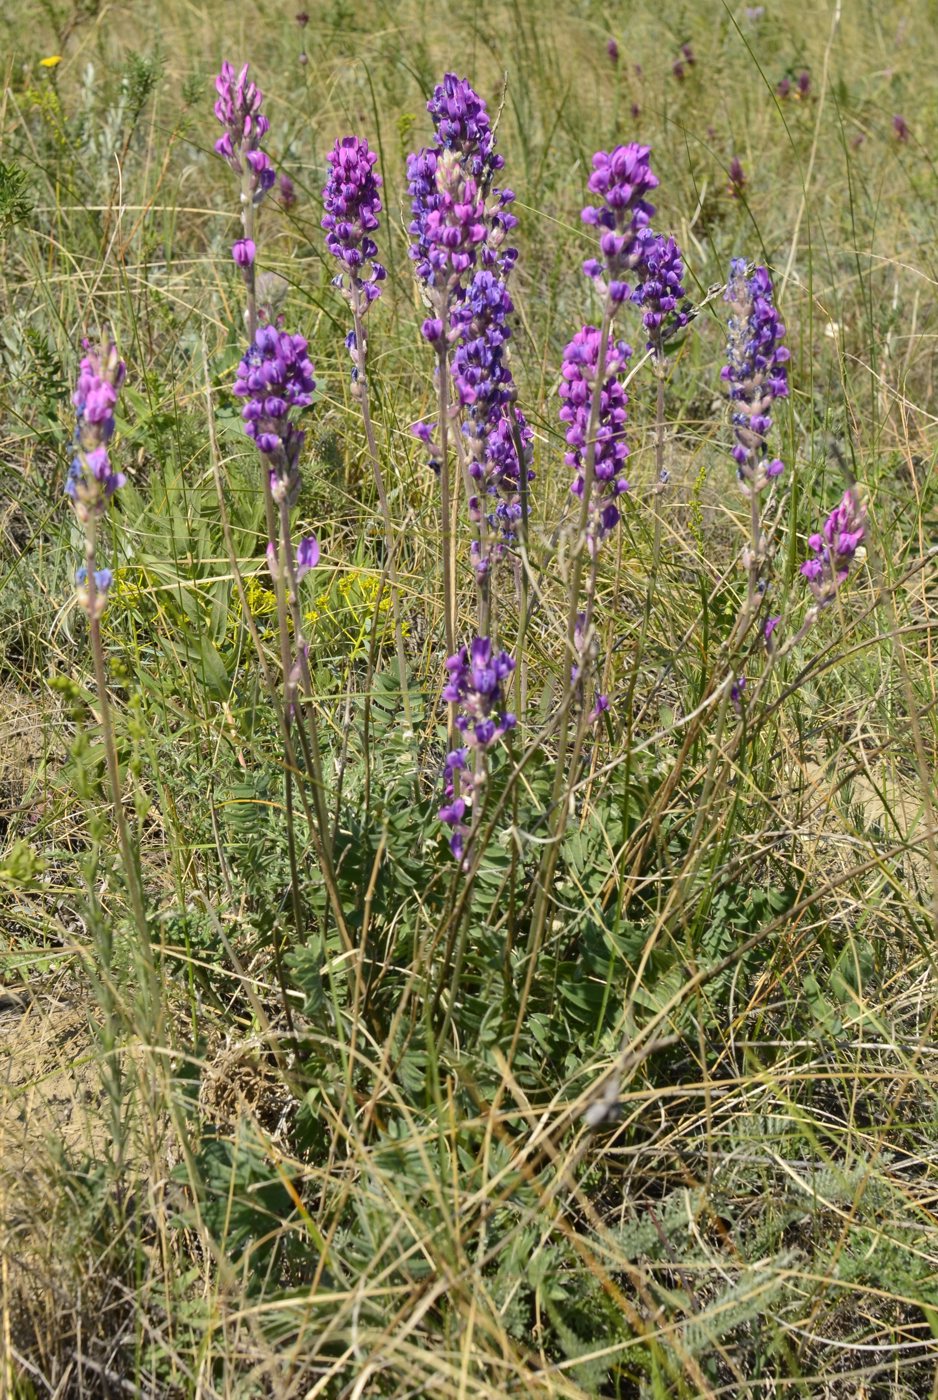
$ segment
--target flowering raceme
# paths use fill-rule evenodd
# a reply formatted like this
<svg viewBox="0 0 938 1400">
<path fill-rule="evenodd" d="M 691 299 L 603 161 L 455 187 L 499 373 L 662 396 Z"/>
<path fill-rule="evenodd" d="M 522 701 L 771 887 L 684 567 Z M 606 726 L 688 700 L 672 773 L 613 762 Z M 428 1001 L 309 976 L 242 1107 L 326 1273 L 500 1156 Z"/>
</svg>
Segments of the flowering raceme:
<svg viewBox="0 0 938 1400">
<path fill-rule="evenodd" d="M 624 431 L 627 397 L 618 377 L 633 352 L 622 340 L 607 345 L 593 451 L 593 471 L 587 528 L 587 542 L 591 554 L 595 557 L 602 539 L 620 520 L 616 499 L 630 488 L 621 474 L 628 452 Z M 571 450 L 565 454 L 565 460 L 576 472 L 570 491 L 582 499 L 586 483 L 592 405 L 602 335 L 595 327 L 585 326 L 565 348 L 560 393 L 563 404 L 560 413 L 561 421 L 567 424 L 566 441 Z"/>
<path fill-rule="evenodd" d="M 784 468 L 780 459 L 769 460 L 767 438 L 772 426 L 771 408 L 776 399 L 788 397 L 787 364 L 790 357 L 788 349 L 781 342 L 786 332 L 774 305 L 772 285 L 765 267 L 757 267 L 750 277 L 745 259 L 734 259 L 725 299 L 733 308 L 728 324 L 727 363 L 720 375 L 729 386 L 735 441 L 733 456 L 738 465 L 737 477 L 746 495 L 761 492 L 770 480 L 780 475 Z"/>
<path fill-rule="evenodd" d="M 584 207 L 581 220 L 599 229 L 603 263 L 594 258 L 583 263 L 583 271 L 594 280 L 606 283 L 609 296 L 615 304 L 629 299 L 630 289 L 623 279 L 640 262 L 641 252 L 637 244 L 639 234 L 648 224 L 655 211 L 645 196 L 660 184 L 649 164 L 650 148 L 636 143 L 616 147 L 611 152 L 599 151 L 593 157 L 593 171 L 588 183 L 589 192 L 602 197 L 602 205 Z"/>
<path fill-rule="evenodd" d="M 120 389 L 126 376 L 126 367 L 113 342 L 105 341 L 100 350 L 92 349 L 87 339 L 83 344 L 86 353 L 82 360 L 73 400 L 77 416 L 73 455 L 65 487 L 66 492 L 74 502 L 79 521 L 83 524 L 93 516 L 100 517 L 105 513 L 109 499 L 125 482 L 124 475 L 113 470 L 107 448 L 115 427 L 114 410 Z"/>
<path fill-rule="evenodd" d="M 813 534 L 808 541 L 815 557 L 807 560 L 801 566 L 801 572 L 808 582 L 818 606 L 823 607 L 832 602 L 838 590 L 848 577 L 865 534 L 866 506 L 857 486 L 845 491 L 842 501 L 829 516 L 820 533 Z"/>
<path fill-rule="evenodd" d="M 114 409 L 126 375 L 126 367 L 113 342 L 105 335 L 99 349 L 92 348 L 87 340 L 82 344 L 86 352 L 82 359 L 73 399 L 76 415 L 74 451 L 64 490 L 73 502 L 77 519 L 85 535 L 87 563 L 77 570 L 76 581 L 79 586 L 79 600 L 93 618 L 100 617 L 104 609 L 106 595 L 112 581 L 112 570 L 93 568 L 98 522 L 106 513 L 111 496 L 125 483 L 125 476 L 112 468 L 108 446 L 115 428 Z"/>
<path fill-rule="evenodd" d="M 507 319 L 514 309 L 505 282 L 489 270 L 478 270 L 467 288 L 466 299 L 453 310 L 452 323 L 461 335 L 452 359 L 452 374 L 457 401 L 464 410 L 463 433 L 467 442 L 467 466 L 470 477 L 480 485 L 484 495 L 499 498 L 496 508 L 485 516 L 496 537 L 484 549 L 477 541 L 473 546 L 473 560 L 477 573 L 484 575 L 505 545 L 513 540 L 520 515 L 520 470 L 516 439 L 509 416 L 516 391 L 507 359 L 507 343 L 512 333 Z M 522 415 L 515 410 L 515 421 L 525 460 L 523 466 L 529 480 L 534 477 L 528 466 L 528 450 L 532 435 Z M 478 521 L 484 509 L 475 496 L 469 502 L 470 515 Z"/>
<path fill-rule="evenodd" d="M 275 172 L 267 154 L 260 149 L 260 142 L 269 128 L 269 121 L 260 111 L 264 96 L 253 82 L 248 82 L 248 63 L 236 74 L 232 65 L 225 60 L 214 82 L 219 95 L 214 108 L 216 117 L 225 129 L 225 133 L 215 144 L 215 150 L 229 165 L 236 174 L 247 175 L 248 196 L 257 205 L 275 182 Z"/>
<path fill-rule="evenodd" d="M 307 354 L 307 343 L 304 338 L 267 325 L 259 328 L 253 343 L 240 362 L 234 385 L 234 394 L 246 400 L 242 413 L 246 431 L 255 441 L 259 450 L 269 462 L 274 500 L 285 499 L 292 504 L 299 489 L 298 457 L 305 433 L 290 420 L 291 411 L 309 406 L 315 389 L 314 370 Z"/>
<path fill-rule="evenodd" d="M 334 149 L 327 157 L 331 169 L 323 191 L 325 214 L 320 224 L 327 233 L 326 241 L 330 251 L 344 264 L 344 274 L 340 273 L 336 281 L 350 296 L 353 291 L 361 293 L 366 306 L 379 296 L 386 273 L 382 264 L 376 260 L 378 249 L 372 235 L 379 227 L 378 215 L 383 208 L 379 193 L 383 178 L 374 169 L 378 155 L 369 149 L 367 141 L 352 135 L 336 141 Z"/>
<path fill-rule="evenodd" d="M 465 80 L 448 73 L 436 88 L 427 106 L 435 125 L 438 145 L 410 155 L 407 162 L 408 187 L 412 202 L 412 218 L 409 228 L 413 241 L 410 251 L 419 279 L 429 286 L 439 286 L 443 270 L 439 250 L 445 226 L 462 222 L 451 208 L 441 220 L 440 216 L 446 194 L 472 203 L 472 223 L 483 221 L 483 238 L 475 241 L 484 266 L 497 266 L 505 276 L 517 259 L 517 249 L 502 247 L 505 238 L 518 221 L 509 208 L 515 197 L 512 191 L 491 188 L 492 177 L 504 164 L 502 156 L 494 151 L 495 141 L 484 102 Z M 449 268 L 456 280 L 476 260 L 474 256 L 460 268 Z M 436 246 L 437 258 L 430 256 Z"/>
<path fill-rule="evenodd" d="M 504 708 L 502 684 L 514 670 L 515 663 L 507 653 L 495 651 L 489 637 L 478 637 L 446 661 L 450 679 L 443 691 L 443 700 L 459 707 L 455 723 L 466 743 L 448 754 L 445 773 L 446 796 L 451 799 L 439 812 L 439 820 L 452 828 L 450 847 L 457 860 L 462 860 L 466 838 L 470 829 L 465 819 L 485 780 L 485 760 L 488 753 L 503 735 L 516 725 L 516 717 Z M 471 757 L 474 753 L 479 761 L 471 768 Z"/>
<path fill-rule="evenodd" d="M 636 246 L 636 269 L 642 279 L 631 293 L 631 301 L 642 309 L 644 326 L 652 335 L 647 348 L 660 350 L 664 325 L 675 328 L 685 326 L 691 317 L 687 304 L 680 305 L 687 294 L 683 283 L 684 267 L 682 255 L 673 237 L 655 234 L 647 227 L 638 234 Z"/>
</svg>

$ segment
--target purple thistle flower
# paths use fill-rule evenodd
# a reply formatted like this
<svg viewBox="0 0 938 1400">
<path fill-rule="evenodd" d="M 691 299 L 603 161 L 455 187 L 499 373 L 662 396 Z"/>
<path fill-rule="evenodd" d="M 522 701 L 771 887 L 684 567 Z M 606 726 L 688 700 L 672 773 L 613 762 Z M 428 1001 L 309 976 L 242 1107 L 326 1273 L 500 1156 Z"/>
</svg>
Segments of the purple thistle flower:
<svg viewBox="0 0 938 1400">
<path fill-rule="evenodd" d="M 829 604 L 848 577 L 865 534 L 866 506 L 858 487 L 847 490 L 838 506 L 831 512 L 820 533 L 813 534 L 808 540 L 815 557 L 802 563 L 800 571 L 807 580 L 819 608 Z"/>
<path fill-rule="evenodd" d="M 587 544 L 594 558 L 602 539 L 620 520 L 616 499 L 629 489 L 627 480 L 621 475 L 628 452 L 625 435 L 627 397 L 618 377 L 633 352 L 622 340 L 607 344 L 594 453 L 593 479 L 587 529 Z M 565 454 L 565 462 L 576 470 L 571 491 L 581 499 L 584 491 L 592 399 L 597 376 L 601 333 L 595 327 L 585 326 L 565 348 L 559 393 L 563 403 L 559 417 L 567 426 L 566 441 L 571 450 Z"/>
<path fill-rule="evenodd" d="M 494 652 L 490 638 L 478 637 L 446 661 L 449 679 L 441 698 L 459 708 L 455 723 L 466 743 L 448 755 L 445 767 L 445 796 L 451 800 L 440 809 L 439 820 L 452 828 L 450 847 L 456 859 L 462 862 L 466 837 L 471 829 L 465 819 L 485 782 L 487 755 L 493 747 L 516 723 L 516 717 L 504 708 L 503 683 L 513 672 L 515 663 L 506 652 Z M 470 756 L 475 753 L 474 772 L 470 772 Z"/>
<path fill-rule="evenodd" d="M 792 84 L 790 77 L 786 75 L 778 82 L 776 89 L 777 95 L 783 100 L 788 98 L 791 92 Z"/>
<path fill-rule="evenodd" d="M 673 237 L 655 234 L 646 227 L 638 236 L 637 247 L 640 258 L 637 268 L 643 280 L 635 287 L 630 299 L 643 309 L 643 324 L 652 334 L 647 348 L 660 351 L 663 325 L 667 321 L 669 329 L 686 326 L 690 318 L 690 311 L 687 305 L 679 307 L 678 303 L 684 301 L 686 293 L 683 283 L 684 265 L 681 253 Z"/>
<path fill-rule="evenodd" d="M 260 142 L 269 128 L 269 121 L 260 111 L 264 95 L 247 78 L 249 65 L 245 64 L 237 76 L 232 65 L 225 61 L 214 83 L 219 96 L 214 109 L 216 117 L 225 129 L 225 133 L 215 144 L 215 150 L 239 176 L 247 174 L 248 196 L 254 204 L 259 204 L 276 179 L 270 158 L 260 148 Z"/>
<path fill-rule="evenodd" d="M 289 418 L 292 410 L 305 408 L 311 403 L 315 388 L 314 371 L 307 354 L 307 343 L 303 336 L 290 334 L 270 325 L 259 327 L 253 343 L 240 362 L 233 388 L 236 395 L 247 400 L 242 411 L 246 431 L 255 441 L 259 451 L 269 460 L 274 500 L 286 499 L 292 504 L 299 488 L 298 458 L 304 435 Z"/>
<path fill-rule="evenodd" d="M 772 426 L 771 410 L 774 400 L 788 396 L 787 363 L 790 357 L 788 349 L 780 343 L 786 332 L 774 305 L 772 285 L 765 267 L 757 267 L 749 277 L 745 259 L 733 259 L 725 299 L 733 310 L 728 322 L 727 364 L 720 373 L 729 386 L 735 440 L 733 456 L 738 465 L 737 476 L 746 495 L 763 490 L 769 480 L 781 474 L 784 465 L 778 460 L 768 460 L 767 438 Z"/>
<path fill-rule="evenodd" d="M 799 74 L 797 80 L 797 94 L 800 99 L 806 99 L 810 93 L 811 85 L 810 75 L 807 70 L 802 70 Z"/>
<path fill-rule="evenodd" d="M 747 182 L 745 173 L 741 162 L 737 156 L 732 156 L 729 168 L 729 180 L 728 193 L 735 198 L 739 198 Z"/>
<path fill-rule="evenodd" d="M 278 190 L 281 207 L 286 211 L 290 210 L 296 203 L 297 199 L 294 181 L 287 174 L 280 174 L 278 182 Z"/>
<path fill-rule="evenodd" d="M 380 284 L 386 276 L 384 267 L 376 259 L 378 249 L 372 235 L 379 227 L 378 215 L 383 207 L 379 192 L 383 179 L 374 169 L 378 155 L 369 149 L 367 141 L 352 135 L 338 140 L 327 158 L 331 169 L 322 194 L 326 211 L 320 225 L 327 231 L 326 243 L 331 252 L 344 263 L 349 282 L 348 287 L 362 293 L 366 306 L 380 295 Z M 341 274 L 337 282 L 343 285 Z"/>
<path fill-rule="evenodd" d="M 907 143 L 911 134 L 910 129 L 904 118 L 900 114 L 893 115 L 892 123 L 893 131 L 897 139 L 901 143 Z"/>
<path fill-rule="evenodd" d="M 583 265 L 583 271 L 594 280 L 607 283 L 610 297 L 616 303 L 626 300 L 630 293 L 622 278 L 635 267 L 639 256 L 636 245 L 640 231 L 646 228 L 655 210 L 645 196 L 660 183 L 649 166 L 650 147 L 633 143 L 619 146 L 610 152 L 600 151 L 593 156 L 593 171 L 588 182 L 589 192 L 602 196 L 602 206 L 586 206 L 582 211 L 582 220 L 600 230 L 600 249 L 604 262 L 589 258 Z"/>
<path fill-rule="evenodd" d="M 606 50 L 609 58 L 613 66 L 617 66 L 619 59 L 619 46 L 614 38 L 610 38 L 607 43 Z"/>
<path fill-rule="evenodd" d="M 73 500 L 79 522 L 85 527 L 93 518 L 104 516 L 110 496 L 126 482 L 124 475 L 112 469 L 107 447 L 115 427 L 114 411 L 120 389 L 126 377 L 126 367 L 113 342 L 105 339 L 100 349 L 92 349 L 87 340 L 82 343 L 86 353 L 82 359 L 73 399 L 77 417 L 73 456 L 65 485 L 65 492 Z"/>
</svg>

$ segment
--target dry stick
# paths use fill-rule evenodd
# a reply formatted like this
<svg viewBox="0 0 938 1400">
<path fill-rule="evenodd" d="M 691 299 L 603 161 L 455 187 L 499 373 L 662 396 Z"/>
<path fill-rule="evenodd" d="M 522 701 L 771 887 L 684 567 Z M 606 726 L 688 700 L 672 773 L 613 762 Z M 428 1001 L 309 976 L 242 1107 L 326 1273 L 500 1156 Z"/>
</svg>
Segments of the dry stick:
<svg viewBox="0 0 938 1400">
<path fill-rule="evenodd" d="M 208 363 L 206 348 L 203 342 L 206 368 L 205 390 L 211 462 L 227 559 L 237 588 L 243 616 L 256 652 L 265 686 L 283 738 L 287 767 L 295 774 L 300 772 L 290 729 L 281 706 L 275 681 L 269 666 L 248 602 L 233 540 L 225 502 L 210 383 L 207 370 Z M 304 785 L 300 784 L 299 791 L 307 822 L 316 851 L 333 914 L 346 951 L 351 952 L 352 946 L 331 863 L 324 858 L 323 845 Z"/>
<path fill-rule="evenodd" d="M 367 369 L 367 345 L 363 323 L 359 290 L 352 278 L 352 307 L 356 342 L 358 377 L 356 387 L 361 409 L 366 439 L 384 524 L 388 574 L 395 634 L 395 641 L 405 723 L 408 732 L 413 732 L 403 635 L 401 605 L 396 556 L 397 548 L 388 498 L 380 461 L 371 413 Z"/>
</svg>

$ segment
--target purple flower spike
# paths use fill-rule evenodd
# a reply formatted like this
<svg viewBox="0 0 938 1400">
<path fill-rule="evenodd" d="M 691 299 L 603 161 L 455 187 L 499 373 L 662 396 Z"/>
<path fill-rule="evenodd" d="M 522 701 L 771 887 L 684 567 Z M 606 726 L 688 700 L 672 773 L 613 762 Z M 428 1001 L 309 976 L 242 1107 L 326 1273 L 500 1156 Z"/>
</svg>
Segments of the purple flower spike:
<svg viewBox="0 0 938 1400">
<path fill-rule="evenodd" d="M 430 221 L 441 210 L 446 189 L 453 193 L 458 179 L 453 171 L 441 173 L 441 166 L 455 166 L 462 181 L 471 182 L 475 221 L 482 221 L 484 236 L 476 250 L 484 266 L 496 268 L 505 277 L 517 259 L 517 249 L 502 246 L 518 220 L 509 208 L 515 197 L 511 190 L 492 187 L 493 175 L 504 166 L 503 157 L 495 151 L 495 139 L 484 102 L 466 80 L 448 73 L 436 88 L 427 106 L 436 128 L 437 145 L 410 155 L 407 162 L 408 187 L 412 202 L 412 218 L 409 228 L 413 241 L 410 252 L 419 279 L 430 287 L 441 287 L 441 267 L 431 254 L 439 232 L 440 220 Z M 454 299 L 459 300 L 460 274 L 478 259 L 474 256 L 459 269 L 452 265 L 449 291 Z"/>
<path fill-rule="evenodd" d="M 598 206 L 586 206 L 582 211 L 581 220 L 599 230 L 602 261 L 593 258 L 584 263 L 584 273 L 606 286 L 614 302 L 625 301 L 629 295 L 629 288 L 623 280 L 635 267 L 640 258 L 635 246 L 639 234 L 648 224 L 655 211 L 645 196 L 660 184 L 649 164 L 650 150 L 648 146 L 632 143 L 616 147 L 611 152 L 599 151 L 593 156 L 593 171 L 588 182 L 589 192 L 601 196 L 603 203 Z"/>
<path fill-rule="evenodd" d="M 619 522 L 617 498 L 629 489 L 627 480 L 621 475 L 628 453 L 625 431 L 627 397 L 618 377 L 632 354 L 631 348 L 621 340 L 607 345 L 594 451 L 593 478 L 587 528 L 587 544 L 594 558 L 602 540 Z M 584 489 L 592 399 L 597 376 L 601 334 L 595 327 L 585 326 L 565 348 L 560 393 L 563 404 L 559 417 L 567 426 L 566 441 L 570 449 L 565 455 L 565 461 L 576 473 L 570 490 L 581 499 Z"/>
<path fill-rule="evenodd" d="M 673 237 L 658 236 L 646 228 L 638 235 L 637 248 L 639 256 L 637 268 L 642 279 L 631 294 L 631 301 L 642 308 L 644 326 L 652 334 L 647 347 L 660 352 L 664 326 L 669 330 L 685 326 L 690 318 L 690 307 L 685 301 L 686 291 L 683 283 L 684 265 L 681 253 Z"/>
<path fill-rule="evenodd" d="M 741 162 L 737 156 L 733 156 L 730 163 L 728 193 L 735 198 L 739 198 L 743 191 L 747 182 L 745 172 Z"/>
<path fill-rule="evenodd" d="M 453 829 L 450 844 L 453 855 L 462 863 L 469 827 L 465 819 L 485 782 L 487 755 L 493 747 L 516 723 L 516 717 L 504 709 L 502 685 L 514 670 L 515 662 L 506 652 L 494 653 L 490 638 L 476 637 L 468 647 L 464 646 L 446 662 L 450 680 L 441 693 L 444 701 L 459 706 L 456 723 L 465 744 L 448 755 L 445 767 L 445 794 L 449 801 L 440 809 L 439 820 Z M 477 757 L 471 769 L 470 757 L 474 752 Z"/>
<path fill-rule="evenodd" d="M 315 388 L 314 371 L 307 354 L 307 342 L 302 336 L 289 334 L 270 325 L 259 327 L 254 342 L 240 362 L 233 388 L 236 395 L 246 400 L 242 413 L 247 434 L 254 439 L 259 451 L 269 459 L 275 499 L 285 499 L 292 505 L 299 488 L 298 458 L 304 435 L 289 418 L 292 410 L 305 408 L 311 403 Z"/>
<path fill-rule="evenodd" d="M 490 182 L 492 175 L 504 165 L 504 158 L 494 151 L 495 140 L 484 100 L 474 91 L 467 80 L 458 78 L 455 74 L 446 73 L 442 83 L 436 86 L 426 107 L 433 120 L 439 144 L 443 149 L 454 152 L 469 174 L 486 185 Z"/>
<path fill-rule="evenodd" d="M 367 141 L 352 135 L 336 141 L 333 151 L 327 156 L 330 172 L 323 191 L 325 211 L 321 226 L 327 231 L 326 243 L 333 255 L 342 261 L 348 281 L 347 285 L 340 279 L 348 294 L 360 292 L 364 300 L 363 309 L 380 295 L 381 283 L 386 275 L 383 265 L 376 260 L 378 249 L 372 236 L 379 227 L 378 215 L 383 208 L 379 192 L 382 182 L 381 176 L 374 169 L 378 155 L 369 149 Z"/>
<path fill-rule="evenodd" d="M 238 175 L 244 175 L 247 167 L 248 196 L 255 205 L 259 203 L 275 182 L 275 172 L 267 154 L 260 149 L 260 143 L 269 128 L 269 121 L 260 111 L 264 96 L 247 77 L 249 65 L 245 64 L 238 75 L 227 60 L 214 81 L 219 96 L 214 108 L 216 117 L 225 129 L 224 135 L 215 143 L 215 150 Z"/>
<path fill-rule="evenodd" d="M 531 431 L 519 411 L 513 410 L 525 460 L 519 465 L 516 438 L 511 416 L 516 390 L 507 358 L 507 344 L 511 334 L 509 319 L 513 306 L 504 281 L 487 269 L 475 273 L 463 302 L 452 311 L 452 325 L 461 335 L 451 363 L 456 400 L 464 410 L 463 433 L 467 439 L 468 472 L 488 497 L 496 499 L 495 508 L 485 517 L 494 536 L 482 547 L 477 541 L 473 547 L 473 561 L 478 577 L 484 577 L 494 560 L 502 556 L 505 545 L 514 541 L 521 513 L 520 494 L 522 470 L 530 481 L 534 475 L 529 466 Z M 477 497 L 470 500 L 470 508 L 481 520 L 482 508 Z"/>
<path fill-rule="evenodd" d="M 112 469 L 107 446 L 115 429 L 114 408 L 126 375 L 126 367 L 113 342 L 105 341 L 99 350 L 91 348 L 87 340 L 73 399 L 77 417 L 73 456 L 65 485 L 65 492 L 74 502 L 79 522 L 85 527 L 93 518 L 104 516 L 109 498 L 126 482 L 124 475 Z"/>
<path fill-rule="evenodd" d="M 807 580 L 819 608 L 829 604 L 848 577 L 856 561 L 856 556 L 865 535 L 866 505 L 859 486 L 846 491 L 838 507 L 830 514 L 821 532 L 810 536 L 809 543 L 815 557 L 804 562 L 800 571 Z"/>
<path fill-rule="evenodd" d="M 773 288 L 766 269 L 758 266 L 750 277 L 745 259 L 734 259 L 731 264 L 731 273 L 725 299 L 731 307 L 728 329 L 727 363 L 720 374 L 728 386 L 735 440 L 733 453 L 741 486 L 746 496 L 762 491 L 770 480 L 780 475 L 784 467 L 778 459 L 768 460 L 767 438 L 772 426 L 771 409 L 775 400 L 788 395 L 787 364 L 790 357 L 788 349 L 781 342 L 786 332 L 773 302 Z"/>
</svg>

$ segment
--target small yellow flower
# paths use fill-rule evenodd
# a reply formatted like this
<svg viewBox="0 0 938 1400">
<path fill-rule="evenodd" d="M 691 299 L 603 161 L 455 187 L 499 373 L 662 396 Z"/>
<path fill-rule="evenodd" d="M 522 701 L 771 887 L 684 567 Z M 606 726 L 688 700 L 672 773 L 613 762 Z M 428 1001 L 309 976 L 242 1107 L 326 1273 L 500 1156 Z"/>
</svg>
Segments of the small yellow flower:
<svg viewBox="0 0 938 1400">
<path fill-rule="evenodd" d="M 61 62 L 62 56 L 56 54 L 44 58 L 40 60 L 40 66 L 51 69 L 56 67 Z"/>
</svg>

